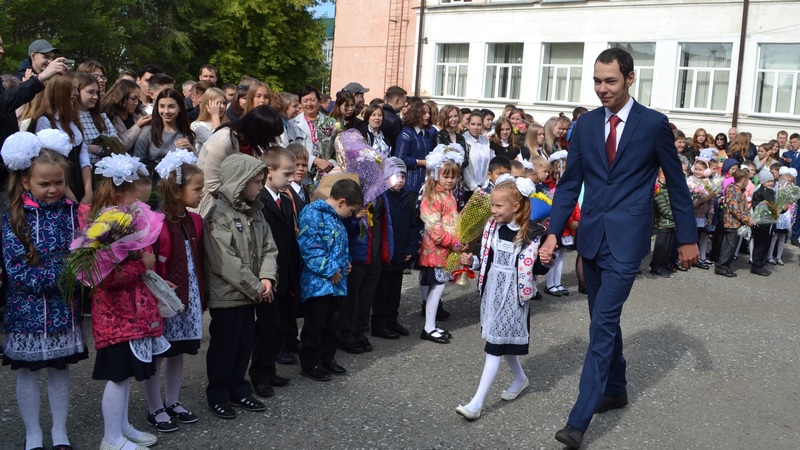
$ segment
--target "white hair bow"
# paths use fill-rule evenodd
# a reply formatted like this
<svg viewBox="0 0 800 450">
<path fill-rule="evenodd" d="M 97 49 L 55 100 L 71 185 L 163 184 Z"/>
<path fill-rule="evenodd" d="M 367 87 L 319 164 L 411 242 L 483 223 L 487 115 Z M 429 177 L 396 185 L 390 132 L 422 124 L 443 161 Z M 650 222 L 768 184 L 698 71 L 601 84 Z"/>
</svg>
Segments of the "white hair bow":
<svg viewBox="0 0 800 450">
<path fill-rule="evenodd" d="M 5 140 L 0 153 L 6 166 L 10 169 L 15 171 L 28 169 L 32 164 L 32 160 L 38 157 L 42 149 L 47 149 L 55 151 L 65 157 L 68 156 L 73 147 L 69 137 L 65 132 L 57 129 L 45 129 L 36 134 L 28 132 L 22 131 L 14 133 Z"/>
<path fill-rule="evenodd" d="M 140 162 L 139 158 L 124 154 L 113 154 L 102 159 L 95 165 L 95 173 L 107 178 L 111 178 L 116 186 L 120 186 L 123 182 L 132 182 L 138 180 L 140 176 L 148 176 L 149 173 L 144 164 Z"/>
<path fill-rule="evenodd" d="M 176 149 L 176 150 L 168 153 L 155 168 L 155 170 L 162 179 L 167 179 L 172 171 L 176 171 L 176 180 L 178 185 L 182 185 L 182 177 L 181 166 L 184 164 L 197 164 L 197 158 L 192 151 L 181 149 Z"/>
</svg>

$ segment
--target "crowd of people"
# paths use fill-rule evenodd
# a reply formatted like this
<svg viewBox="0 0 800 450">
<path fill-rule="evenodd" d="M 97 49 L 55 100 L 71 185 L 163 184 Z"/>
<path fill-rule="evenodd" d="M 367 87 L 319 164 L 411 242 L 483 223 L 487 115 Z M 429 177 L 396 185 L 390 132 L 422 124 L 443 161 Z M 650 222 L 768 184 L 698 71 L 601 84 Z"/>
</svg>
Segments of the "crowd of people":
<svg viewBox="0 0 800 450">
<path fill-rule="evenodd" d="M 399 317 L 403 277 L 415 269 L 422 299 L 420 338 L 435 344 L 450 344 L 454 334 L 438 325 L 449 317 L 440 300 L 451 278 L 448 257 L 477 272 L 486 360 L 479 388 L 470 402 L 455 409 L 465 419 L 477 419 L 503 356 L 515 378 L 501 398 L 513 401 L 529 384 L 518 358 L 528 353 L 530 300 L 571 295 L 561 283 L 567 249 L 575 249 L 581 218 L 581 206 L 574 207 L 549 263 L 543 266 L 537 252 L 548 227 L 548 213 L 533 207 L 551 200 L 566 169 L 572 131 L 586 108 L 539 122 L 514 104 L 499 112 L 464 108 L 409 96 L 401 86 L 390 86 L 381 97 L 365 103 L 368 88 L 352 81 L 326 103 L 317 88 L 307 84 L 297 94 L 273 92 L 268 84 L 251 77 L 219 86 L 215 66 L 201 66 L 198 77 L 175 88 L 176 81 L 153 64 L 120 73 L 112 85 L 101 62 L 83 61 L 76 68 L 45 40 L 36 40 L 17 74 L 2 77 L 0 126 L 2 178 L 8 196 L 2 221 L 5 300 L 3 363 L 17 371 L 17 400 L 26 431 L 25 449 L 44 448 L 39 418 L 39 374 L 47 372 L 54 449 L 70 449 L 66 425 L 70 394 L 69 366 L 89 357 L 80 319 L 91 316 L 95 348 L 94 379 L 106 381 L 102 406 L 105 425 L 100 449 L 141 449 L 157 443 L 157 436 L 136 429 L 127 416 L 131 380 L 143 381 L 149 409 L 145 422 L 164 433 L 200 419 L 180 403 L 184 355 L 198 355 L 206 309 L 210 315 L 206 395 L 211 413 L 226 420 L 237 417 L 235 408 L 262 412 L 267 406 L 252 395 L 268 397 L 290 380 L 277 375 L 276 364 L 300 364 L 300 374 L 318 382 L 348 373 L 335 359 L 337 350 L 360 355 L 374 350 L 369 336 L 391 340 L 412 334 Z M 800 159 L 800 134 L 780 131 L 774 140 L 755 146 L 749 134 L 735 129 L 713 136 L 700 127 L 690 137 L 674 128 L 675 147 L 692 195 L 701 258 L 692 266 L 732 278 L 731 262 L 741 253 L 749 255 L 752 274 L 769 276 L 769 265 L 783 265 L 784 243 L 799 245 L 800 227 L 795 204 L 785 206 L 774 223 L 757 222 L 750 213 L 761 202 L 774 202 L 776 189 L 796 185 Z M 64 273 L 74 272 L 75 235 L 95 241 L 103 218 L 112 211 L 148 219 L 149 234 L 136 237 L 137 246 L 113 260 L 115 269 L 90 280 L 91 293 L 65 283 Z M 656 239 L 650 273 L 666 278 L 681 270 L 667 181 L 661 174 L 653 187 Z M 350 175 L 344 139 L 348 134 L 397 169 L 385 191 L 365 205 L 363 186 Z M 473 196 L 491 198 L 491 215 L 479 242 L 461 242 L 456 231 L 459 213 Z M 184 310 L 168 317 L 142 275 L 152 270 L 174 290 Z M 579 291 L 586 294 L 580 254 L 576 263 Z"/>
</svg>

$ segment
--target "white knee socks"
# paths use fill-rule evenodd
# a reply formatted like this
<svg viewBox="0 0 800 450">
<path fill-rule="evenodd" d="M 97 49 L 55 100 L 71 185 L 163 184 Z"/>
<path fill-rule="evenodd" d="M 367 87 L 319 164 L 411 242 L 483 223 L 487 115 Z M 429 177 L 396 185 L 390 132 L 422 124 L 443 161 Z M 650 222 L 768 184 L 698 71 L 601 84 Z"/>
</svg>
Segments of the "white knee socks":
<svg viewBox="0 0 800 450">
<path fill-rule="evenodd" d="M 500 357 L 487 354 L 483 371 L 476 393 L 469 404 L 465 405 L 465 408 L 471 411 L 479 411 L 482 409 L 483 403 L 489 391 L 498 372 L 501 358 Z"/>
<path fill-rule="evenodd" d="M 567 249 L 561 248 L 554 252 L 553 259 L 553 264 L 546 274 L 546 288 L 557 286 L 561 286 L 562 282 L 563 267 L 565 258 L 566 250 Z"/>
<path fill-rule="evenodd" d="M 782 259 L 782 255 L 784 250 L 786 239 L 785 235 L 780 234 L 782 235 L 778 235 L 777 244 L 776 243 L 777 247 L 776 259 Z M 772 254 L 771 252 L 770 255 Z"/>
<path fill-rule="evenodd" d="M 504 358 L 510 369 L 514 377 L 512 384 L 509 389 L 509 391 L 516 392 L 521 388 L 524 383 L 526 378 L 518 355 L 505 355 Z"/>
<path fill-rule="evenodd" d="M 21 417 L 25 426 L 26 438 L 26 450 L 43 446 L 43 438 L 39 420 L 40 410 L 39 372 L 34 372 L 26 368 L 22 368 L 17 371 L 17 376 L 16 391 L 17 401 Z"/>
<path fill-rule="evenodd" d="M 53 445 L 70 445 L 67 433 L 67 420 L 69 408 L 71 383 L 69 369 L 57 370 L 53 368 L 48 368 L 48 397 L 52 418 L 51 436 Z"/>
<path fill-rule="evenodd" d="M 708 242 L 709 238 L 708 234 L 704 233 L 699 233 L 699 260 L 703 262 L 706 258 L 707 254 Z"/>
<path fill-rule="evenodd" d="M 183 355 L 180 354 L 175 356 L 165 359 L 164 376 L 164 385 L 165 403 L 167 407 L 179 401 L 180 392 L 183 372 Z M 178 412 L 183 412 L 180 407 Z"/>
<path fill-rule="evenodd" d="M 443 294 L 445 286 L 444 284 L 438 284 L 433 286 L 428 286 L 428 294 L 426 299 L 425 312 L 425 321 L 424 330 L 428 333 L 432 332 L 436 327 L 436 315 L 441 297 Z"/>
<path fill-rule="evenodd" d="M 123 433 L 127 428 L 123 428 L 123 416 L 127 417 L 127 406 L 126 387 L 129 387 L 130 379 L 120 383 L 116 383 L 111 381 L 107 382 L 102 399 L 102 408 L 104 423 L 104 435 L 103 439 L 109 444 L 116 446 L 124 439 Z"/>
</svg>

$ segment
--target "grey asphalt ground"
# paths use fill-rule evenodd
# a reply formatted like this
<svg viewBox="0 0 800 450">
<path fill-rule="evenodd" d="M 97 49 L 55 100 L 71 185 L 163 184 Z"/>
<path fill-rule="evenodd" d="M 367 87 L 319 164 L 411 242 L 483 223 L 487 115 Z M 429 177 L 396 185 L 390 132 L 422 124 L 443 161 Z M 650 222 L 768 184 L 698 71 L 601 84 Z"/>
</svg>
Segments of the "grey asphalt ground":
<svg viewBox="0 0 800 450">
<path fill-rule="evenodd" d="M 175 433 L 159 435 L 158 449 L 344 449 L 359 448 L 562 449 L 552 436 L 564 423 L 577 394 L 578 380 L 587 344 L 588 320 L 585 296 L 578 294 L 573 268 L 575 252 L 569 252 L 564 280 L 573 295 L 557 299 L 547 296 L 532 306 L 531 353 L 521 360 L 531 382 L 530 388 L 511 403 L 499 398 L 512 379 L 505 362 L 489 394 L 480 420 L 469 423 L 454 413 L 454 407 L 471 399 L 482 371 L 484 355 L 479 326 L 479 299 L 473 287 L 448 286 L 444 300 L 453 317 L 442 325 L 456 335 L 449 346 L 420 340 L 419 293 L 415 274 L 405 276 L 401 321 L 411 329 L 411 336 L 392 341 L 372 338 L 375 351 L 361 356 L 339 352 L 336 360 L 351 372 L 324 384 L 299 376 L 299 366 L 279 366 L 278 372 L 293 381 L 266 401 L 266 413 L 243 412 L 232 422 L 215 418 L 207 409 L 204 394 L 206 337 L 199 356 L 187 358 L 182 401 L 202 418 L 194 425 L 184 425 Z M 624 309 L 622 321 L 629 380 L 630 406 L 595 417 L 584 439 L 584 449 L 800 449 L 800 419 L 798 378 L 799 250 L 788 245 L 783 267 L 773 267 L 772 277 L 750 275 L 744 254 L 734 265 L 740 276 L 730 280 L 696 268 L 663 280 L 648 275 L 647 260 Z M 69 432 L 75 449 L 97 449 L 103 433 L 100 405 L 104 383 L 90 379 L 94 356 L 74 367 Z M 22 448 L 24 433 L 15 402 L 15 374 L 6 367 L 0 369 L 0 449 Z M 142 385 L 133 383 L 130 412 L 133 424 L 144 431 L 156 432 L 144 422 L 147 408 Z M 43 384 L 42 415 L 45 443 L 49 442 L 49 409 Z"/>
</svg>

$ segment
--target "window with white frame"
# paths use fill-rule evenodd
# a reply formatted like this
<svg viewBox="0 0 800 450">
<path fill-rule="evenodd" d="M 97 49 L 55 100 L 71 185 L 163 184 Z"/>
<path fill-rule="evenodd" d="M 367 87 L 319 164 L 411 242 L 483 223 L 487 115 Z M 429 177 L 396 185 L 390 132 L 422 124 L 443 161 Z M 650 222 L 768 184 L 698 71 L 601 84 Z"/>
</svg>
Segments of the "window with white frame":
<svg viewBox="0 0 800 450">
<path fill-rule="evenodd" d="M 761 113 L 791 115 L 800 116 L 800 44 L 760 44 L 759 49 L 759 60 L 756 85 L 754 112 Z"/>
<path fill-rule="evenodd" d="M 655 43 L 623 43 L 618 42 L 609 44 L 609 48 L 620 48 L 625 50 L 632 55 L 634 62 L 635 82 L 631 87 L 629 92 L 638 102 L 646 106 L 650 106 L 652 94 L 655 56 Z"/>
<path fill-rule="evenodd" d="M 437 52 L 437 61 L 435 67 L 435 82 L 434 93 L 438 96 L 446 96 L 465 97 L 466 85 L 468 69 L 468 64 L 469 44 L 439 44 Z"/>
<path fill-rule="evenodd" d="M 484 97 L 498 99 L 519 99 L 520 93 L 524 45 L 520 43 L 490 43 L 488 47 L 484 85 Z"/>
<path fill-rule="evenodd" d="M 472 1 L 470 0 L 440 0 L 441 5 L 442 4 L 461 3 L 469 3 Z"/>
<path fill-rule="evenodd" d="M 543 52 L 541 86 L 539 99 L 544 102 L 579 103 L 583 63 L 584 43 L 545 43 Z"/>
<path fill-rule="evenodd" d="M 675 107 L 682 109 L 725 111 L 727 105 L 728 89 L 730 80 L 732 56 L 732 43 L 681 43 L 680 48 L 680 59 L 678 65 L 678 83 Z"/>
</svg>

